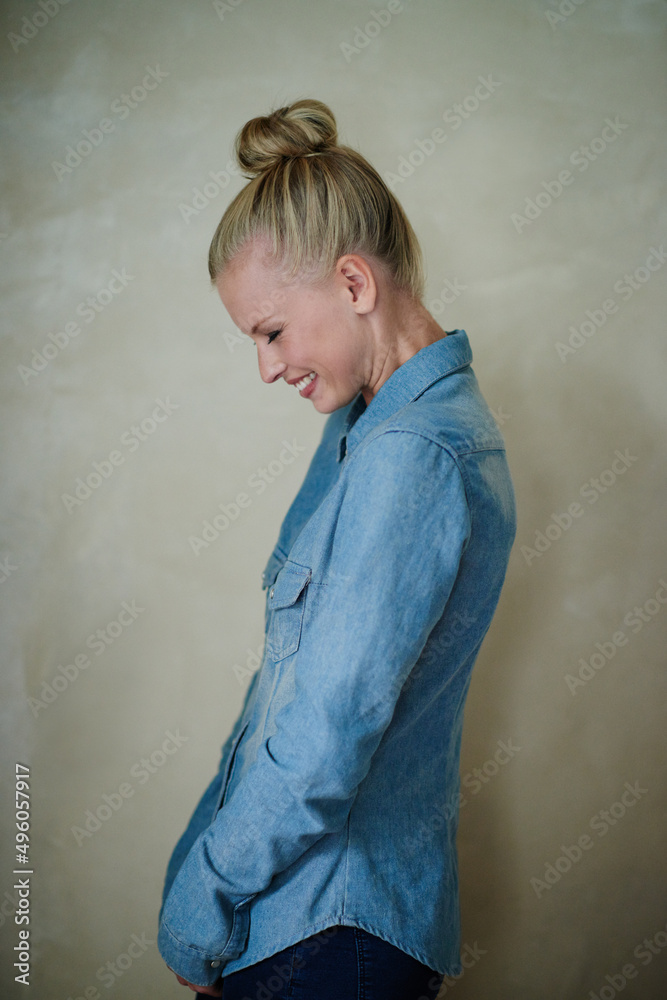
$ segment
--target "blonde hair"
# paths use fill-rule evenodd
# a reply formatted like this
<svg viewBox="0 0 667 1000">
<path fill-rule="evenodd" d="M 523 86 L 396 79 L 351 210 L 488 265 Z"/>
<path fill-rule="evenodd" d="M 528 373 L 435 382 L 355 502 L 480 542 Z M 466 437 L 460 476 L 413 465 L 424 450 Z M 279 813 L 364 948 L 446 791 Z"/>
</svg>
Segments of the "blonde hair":
<svg viewBox="0 0 667 1000">
<path fill-rule="evenodd" d="M 328 106 L 314 99 L 304 99 L 247 122 L 236 135 L 235 151 L 238 164 L 250 182 L 235 196 L 219 223 L 209 249 L 209 272 L 213 284 L 230 262 L 250 246 L 250 241 L 260 237 L 269 240 L 273 262 L 288 280 L 302 275 L 315 282 L 331 274 L 340 256 L 355 252 L 378 263 L 398 287 L 421 301 L 424 291 L 423 259 L 419 242 L 400 204 L 376 170 L 361 154 L 346 145 L 338 145 L 336 120 Z"/>
</svg>

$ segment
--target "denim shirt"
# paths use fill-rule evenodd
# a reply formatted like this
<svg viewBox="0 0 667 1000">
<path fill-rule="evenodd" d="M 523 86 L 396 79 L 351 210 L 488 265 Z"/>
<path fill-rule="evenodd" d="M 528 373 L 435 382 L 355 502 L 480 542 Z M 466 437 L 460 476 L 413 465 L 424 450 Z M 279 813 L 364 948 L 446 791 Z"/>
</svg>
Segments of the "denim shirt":
<svg viewBox="0 0 667 1000">
<path fill-rule="evenodd" d="M 303 483 L 287 513 L 262 577 L 266 591 L 264 652 L 214 776 L 168 862 L 157 944 L 166 964 L 190 982 L 205 986 L 335 924 L 357 926 L 391 943 L 442 974 L 460 975 L 460 919 L 456 840 L 459 806 L 459 756 L 464 704 L 474 663 L 497 605 L 516 531 L 515 499 L 502 436 L 479 390 L 466 331 L 457 330 L 418 351 L 390 375 L 367 406 L 362 395 L 330 414 Z"/>
</svg>

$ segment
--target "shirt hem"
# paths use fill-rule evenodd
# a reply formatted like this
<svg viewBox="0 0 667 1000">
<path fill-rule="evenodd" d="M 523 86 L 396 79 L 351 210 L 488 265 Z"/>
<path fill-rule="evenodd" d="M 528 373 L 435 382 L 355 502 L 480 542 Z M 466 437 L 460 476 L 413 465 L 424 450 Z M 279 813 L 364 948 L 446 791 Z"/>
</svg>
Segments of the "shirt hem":
<svg viewBox="0 0 667 1000">
<path fill-rule="evenodd" d="M 460 962 L 445 966 L 423 952 L 403 943 L 382 929 L 359 917 L 346 913 L 333 915 L 305 926 L 296 939 L 292 935 L 275 945 L 265 946 L 271 950 L 247 962 L 241 955 L 228 963 L 222 973 L 223 978 L 263 961 L 293 945 L 330 927 L 337 925 L 358 927 L 394 946 L 436 972 L 445 976 L 457 977 L 463 974 L 464 970 Z M 231 964 L 235 965 L 234 970 L 228 970 Z"/>
</svg>

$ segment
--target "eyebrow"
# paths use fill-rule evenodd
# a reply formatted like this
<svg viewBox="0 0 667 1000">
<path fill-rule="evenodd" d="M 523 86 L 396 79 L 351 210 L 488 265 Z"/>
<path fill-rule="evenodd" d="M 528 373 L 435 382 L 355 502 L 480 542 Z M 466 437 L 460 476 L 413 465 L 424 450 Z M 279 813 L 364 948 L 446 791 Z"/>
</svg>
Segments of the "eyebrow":
<svg viewBox="0 0 667 1000">
<path fill-rule="evenodd" d="M 255 334 L 258 328 L 265 323 L 269 321 L 270 317 L 266 317 L 266 318 L 260 320 L 253 326 L 251 330 L 251 334 Z"/>
</svg>

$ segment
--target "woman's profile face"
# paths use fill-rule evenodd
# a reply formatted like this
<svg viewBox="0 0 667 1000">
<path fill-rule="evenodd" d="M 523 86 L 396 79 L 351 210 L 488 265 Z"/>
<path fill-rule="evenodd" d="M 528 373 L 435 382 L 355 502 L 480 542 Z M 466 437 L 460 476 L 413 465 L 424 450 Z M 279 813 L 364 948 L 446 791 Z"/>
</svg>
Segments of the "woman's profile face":
<svg viewBox="0 0 667 1000">
<path fill-rule="evenodd" d="M 272 266 L 260 245 L 256 244 L 248 253 L 231 262 L 218 279 L 216 285 L 221 299 L 235 325 L 252 339 L 257 348 L 260 377 L 268 384 L 282 378 L 322 413 L 329 413 L 352 401 L 358 392 L 370 384 L 372 376 L 372 338 L 364 321 L 374 289 L 372 273 L 365 262 L 354 256 L 341 259 L 334 275 L 324 283 L 312 284 L 298 280 L 286 282 Z"/>
</svg>

